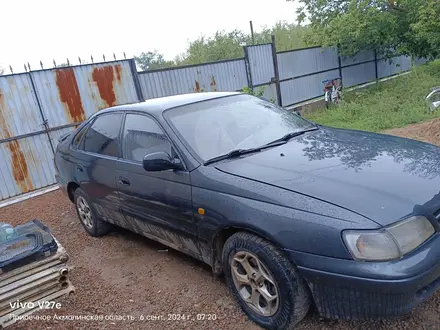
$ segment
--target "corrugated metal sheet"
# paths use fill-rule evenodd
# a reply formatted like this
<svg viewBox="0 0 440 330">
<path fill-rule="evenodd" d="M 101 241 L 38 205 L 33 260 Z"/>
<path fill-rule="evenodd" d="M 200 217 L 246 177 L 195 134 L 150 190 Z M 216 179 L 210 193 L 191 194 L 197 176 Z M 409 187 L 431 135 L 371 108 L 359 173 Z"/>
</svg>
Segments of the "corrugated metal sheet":
<svg viewBox="0 0 440 330">
<path fill-rule="evenodd" d="M 328 79 L 333 79 L 339 77 L 339 70 L 333 70 L 331 71 L 322 73 L 291 80 L 281 82 L 281 90 L 282 100 L 283 106 L 286 106 L 324 95 L 323 89 L 325 85 L 321 82 Z"/>
<path fill-rule="evenodd" d="M 408 71 L 411 69 L 411 61 L 410 57 L 402 56 L 398 57 L 392 58 L 392 63 L 390 64 L 389 60 L 384 60 L 378 61 L 378 74 L 379 78 L 383 78 L 403 72 Z"/>
<path fill-rule="evenodd" d="M 37 94 L 45 118 L 51 128 L 82 121 L 98 110 L 109 106 L 137 102 L 138 98 L 129 61 L 117 61 L 113 62 L 48 70 L 34 71 L 30 73 L 0 77 L 0 140 L 44 130 L 43 119 L 37 101 Z M 48 135 L 44 133 L 33 136 L 0 143 L 0 178 L 4 184 L 0 186 L 0 199 L 11 197 L 50 185 L 55 183 L 53 163 L 53 155 Z M 74 128 L 66 128 L 48 133 L 55 147 L 59 137 Z M 35 90 L 32 85 L 33 79 Z"/>
<path fill-rule="evenodd" d="M 117 105 L 137 102 L 138 101 L 130 66 L 128 61 L 119 61 L 108 63 L 87 65 L 72 67 L 49 70 L 36 71 L 31 73 L 34 80 L 36 90 L 45 116 L 50 127 L 56 127 L 71 123 L 81 122 L 97 111 L 104 108 Z"/>
<path fill-rule="evenodd" d="M 414 64 L 417 66 L 425 64 L 429 61 L 428 60 L 427 58 L 417 58 L 414 60 Z"/>
<path fill-rule="evenodd" d="M 55 183 L 53 164 L 53 156 L 46 133 L 0 144 L 0 179 L 2 183 L 0 186 L 0 200 L 4 199 L 47 186 Z"/>
<path fill-rule="evenodd" d="M 375 52 L 373 51 L 369 51 L 367 52 L 363 52 L 356 55 L 352 57 L 341 57 L 341 64 L 342 66 L 346 66 L 364 62 L 373 61 L 375 60 Z"/>
<path fill-rule="evenodd" d="M 253 85 L 263 84 L 270 83 L 272 78 L 275 76 L 272 52 L 272 48 L 271 44 L 263 44 L 265 45 L 247 46 L 249 61 Z"/>
<path fill-rule="evenodd" d="M 42 126 L 43 121 L 38 111 L 37 102 L 34 94 L 29 76 L 25 74 L 5 76 L 0 77 L 0 140 L 37 131 L 43 130 Z"/>
<path fill-rule="evenodd" d="M 244 60 L 240 59 L 238 60 L 228 61 L 188 67 L 157 71 L 139 73 L 139 78 L 142 91 L 144 98 L 147 99 L 186 93 L 205 91 L 237 91 L 248 85 Z"/>
<path fill-rule="evenodd" d="M 316 72 L 338 68 L 338 57 L 337 50 L 330 48 L 326 49 L 320 48 L 309 48 L 311 49 L 306 49 L 287 52 L 277 54 L 278 64 L 280 79 L 281 80 L 304 75 Z"/>
<path fill-rule="evenodd" d="M 346 68 L 342 68 L 342 81 L 345 88 L 373 81 L 376 79 L 375 64 L 373 61 L 368 63 L 360 64 L 361 65 L 351 66 Z"/>
<path fill-rule="evenodd" d="M 59 129 L 52 131 L 49 133 L 53 142 L 54 148 L 57 146 L 59 138 L 61 138 L 64 134 L 69 133 L 70 133 L 75 130 L 75 127 L 71 126 L 73 127 L 62 128 L 64 129 Z"/>
</svg>

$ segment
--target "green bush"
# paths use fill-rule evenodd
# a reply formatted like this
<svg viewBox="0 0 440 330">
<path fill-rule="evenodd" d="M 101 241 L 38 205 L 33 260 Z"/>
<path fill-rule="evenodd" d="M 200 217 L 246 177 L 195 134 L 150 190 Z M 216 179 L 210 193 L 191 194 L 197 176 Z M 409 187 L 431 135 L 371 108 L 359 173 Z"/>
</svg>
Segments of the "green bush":
<svg viewBox="0 0 440 330">
<path fill-rule="evenodd" d="M 255 91 L 249 87 L 248 86 L 244 86 L 241 90 L 241 92 L 246 93 L 250 95 L 256 96 L 259 97 L 263 97 L 264 93 L 265 87 L 262 86 L 260 87 Z M 268 100 L 268 101 L 275 104 L 275 99 L 272 98 Z"/>
</svg>

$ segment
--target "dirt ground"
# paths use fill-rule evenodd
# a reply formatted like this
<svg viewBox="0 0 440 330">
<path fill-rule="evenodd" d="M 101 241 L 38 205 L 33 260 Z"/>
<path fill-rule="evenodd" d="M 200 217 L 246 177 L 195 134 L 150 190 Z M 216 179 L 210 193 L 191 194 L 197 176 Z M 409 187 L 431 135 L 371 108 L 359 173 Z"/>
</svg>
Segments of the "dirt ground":
<svg viewBox="0 0 440 330">
<path fill-rule="evenodd" d="M 71 277 L 72 282 L 76 288 L 76 294 L 63 300 L 61 309 L 37 312 L 41 315 L 52 316 L 52 321 L 33 320 L 11 325 L 11 329 L 215 329 L 261 329 L 248 320 L 229 295 L 223 279 L 213 277 L 209 268 L 204 264 L 173 250 L 140 236 L 121 229 L 103 238 L 93 238 L 88 236 L 80 225 L 73 206 L 59 190 L 0 209 L 0 220 L 15 225 L 37 218 L 51 228 L 55 236 L 66 249 L 71 257 L 69 263 L 74 266 Z M 371 322 L 363 321 L 338 321 L 320 320 L 315 311 L 311 310 L 304 320 L 298 325 L 297 329 L 331 329 L 336 330 L 369 329 L 440 329 L 440 291 L 434 297 L 407 315 L 397 319 Z M 387 133 L 414 138 L 440 145 L 440 120 L 387 131 Z M 76 316 L 101 315 L 108 319 L 103 321 L 93 321 L 53 320 L 55 314 L 59 316 Z M 151 321 L 152 316 L 160 318 Z M 167 320 L 170 318 L 181 318 L 177 320 Z"/>
<path fill-rule="evenodd" d="M 385 131 L 384 133 L 399 136 L 413 139 L 434 144 L 440 146 L 440 118 L 432 120 L 417 124 L 410 125 L 402 128 L 390 129 Z"/>
</svg>

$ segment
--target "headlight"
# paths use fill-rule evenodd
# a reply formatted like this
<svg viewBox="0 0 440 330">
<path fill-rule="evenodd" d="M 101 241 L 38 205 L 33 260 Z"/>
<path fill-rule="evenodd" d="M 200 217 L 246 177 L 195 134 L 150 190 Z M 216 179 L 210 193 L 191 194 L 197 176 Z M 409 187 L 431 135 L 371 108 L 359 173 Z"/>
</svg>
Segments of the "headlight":
<svg viewBox="0 0 440 330">
<path fill-rule="evenodd" d="M 397 259 L 414 250 L 434 234 L 435 230 L 429 220 L 422 216 L 414 216 L 384 228 L 377 230 L 349 230 L 343 231 L 343 236 L 344 242 L 354 259 L 360 260 L 381 261 Z"/>
</svg>

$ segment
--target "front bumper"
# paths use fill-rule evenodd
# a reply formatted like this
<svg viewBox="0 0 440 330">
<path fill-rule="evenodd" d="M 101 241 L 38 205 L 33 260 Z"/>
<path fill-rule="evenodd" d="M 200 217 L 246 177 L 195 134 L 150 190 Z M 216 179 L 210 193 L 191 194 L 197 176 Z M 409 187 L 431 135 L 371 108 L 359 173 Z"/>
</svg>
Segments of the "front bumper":
<svg viewBox="0 0 440 330">
<path fill-rule="evenodd" d="M 381 319 L 405 314 L 430 297 L 440 288 L 440 234 L 435 234 L 432 238 L 415 251 L 399 260 L 384 262 L 359 262 L 351 260 L 339 259 L 287 250 L 288 255 L 297 266 L 300 273 L 308 284 L 316 306 L 320 314 L 327 318 L 356 320 L 361 319 Z"/>
</svg>

